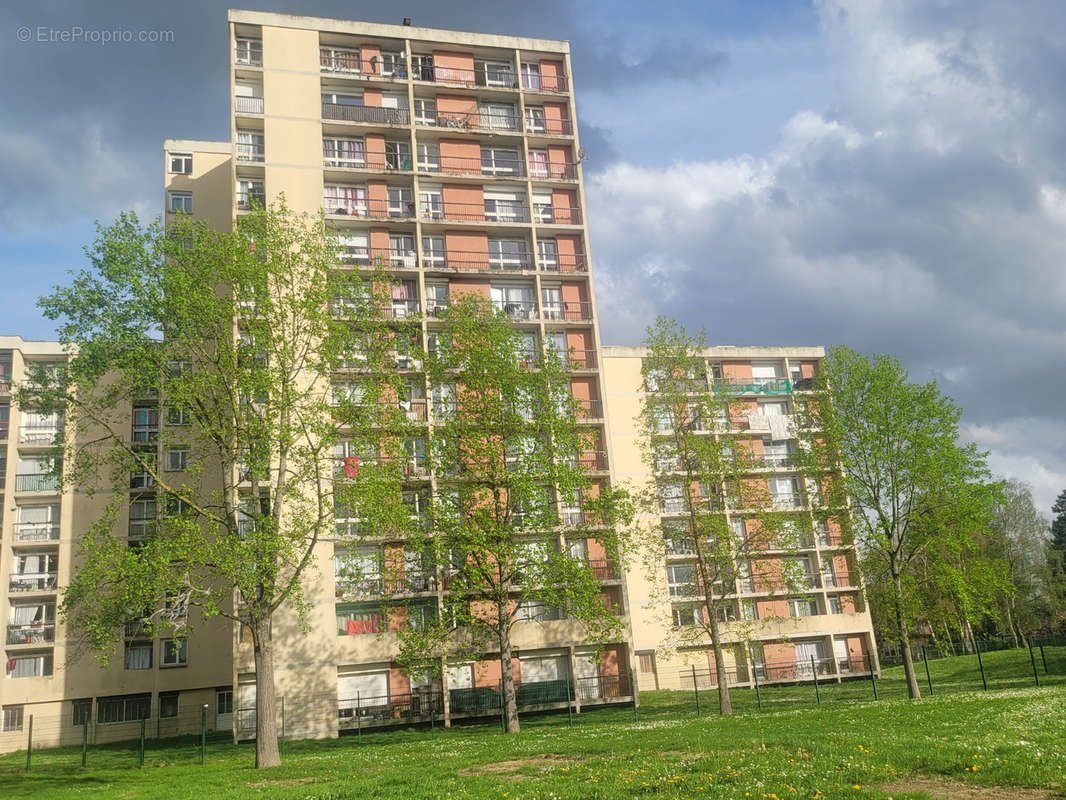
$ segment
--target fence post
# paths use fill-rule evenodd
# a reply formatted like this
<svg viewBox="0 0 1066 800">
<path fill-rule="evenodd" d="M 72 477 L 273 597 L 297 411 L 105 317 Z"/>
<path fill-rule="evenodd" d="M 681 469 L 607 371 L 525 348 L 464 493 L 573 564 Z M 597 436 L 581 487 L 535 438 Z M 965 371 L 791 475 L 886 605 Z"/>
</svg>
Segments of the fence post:
<svg viewBox="0 0 1066 800">
<path fill-rule="evenodd" d="M 357 691 L 357 703 L 355 713 L 357 724 L 357 742 L 361 744 L 361 718 L 360 714 L 361 698 L 361 691 Z"/>
<path fill-rule="evenodd" d="M 692 672 L 693 684 L 695 696 L 696 710 L 697 716 L 700 716 L 701 712 L 695 665 L 691 665 Z"/>
<path fill-rule="evenodd" d="M 1038 688 L 1040 684 L 1037 668 L 1035 660 L 1035 656 L 1032 645 L 1031 636 L 1027 638 L 1027 642 L 1032 668 L 1035 684 Z"/>
<path fill-rule="evenodd" d="M 142 768 L 144 764 L 145 746 L 145 736 L 146 720 L 143 716 L 141 719 L 140 734 L 139 765 Z"/>
<path fill-rule="evenodd" d="M 429 703 L 429 710 L 431 733 L 431 738 L 435 738 L 435 705 L 433 702 L 434 696 L 433 698 L 432 684 L 428 693 Z"/>
<path fill-rule="evenodd" d="M 987 681 L 982 659 L 980 646 L 976 639 L 974 639 L 974 643 L 983 686 L 984 690 L 987 691 L 988 687 Z"/>
<path fill-rule="evenodd" d="M 283 757 L 285 753 L 285 699 L 283 695 L 280 699 L 281 723 L 281 732 L 280 755 Z"/>
<path fill-rule="evenodd" d="M 867 654 L 866 658 L 868 667 L 870 674 L 874 697 L 876 701 L 878 698 L 878 692 L 875 672 L 873 666 L 871 654 Z"/>
<path fill-rule="evenodd" d="M 30 771 L 31 767 L 32 742 L 33 722 L 33 714 L 29 714 L 29 718 L 28 727 L 27 744 L 26 771 Z"/>
<path fill-rule="evenodd" d="M 762 709 L 761 700 L 761 692 L 758 680 L 757 668 L 752 658 L 752 667 L 751 665 L 753 679 L 757 700 L 757 706 L 760 711 Z"/>
<path fill-rule="evenodd" d="M 810 658 L 811 659 L 812 671 L 816 693 L 816 701 L 820 706 L 820 690 L 817 672 L 817 667 L 815 662 L 815 658 L 812 654 Z"/>
<path fill-rule="evenodd" d="M 501 722 L 501 731 L 506 733 L 506 706 L 503 689 L 503 681 L 501 675 L 500 686 L 500 694 L 499 692 L 501 707 L 501 712 L 500 716 Z"/>
<path fill-rule="evenodd" d="M 88 719 L 84 717 L 83 722 L 82 751 L 81 756 L 81 765 L 84 769 L 86 765 L 87 757 L 87 743 Z"/>
<path fill-rule="evenodd" d="M 208 704 L 203 704 L 201 710 L 201 765 L 204 765 L 206 760 L 206 729 Z"/>
<path fill-rule="evenodd" d="M 568 721 L 569 727 L 573 727 L 573 708 L 571 700 L 571 683 L 569 675 L 567 675 L 567 701 Z"/>
<path fill-rule="evenodd" d="M 922 654 L 930 697 L 934 695 L 934 688 L 931 680 L 931 676 L 926 649 L 923 644 L 922 650 Z"/>
</svg>

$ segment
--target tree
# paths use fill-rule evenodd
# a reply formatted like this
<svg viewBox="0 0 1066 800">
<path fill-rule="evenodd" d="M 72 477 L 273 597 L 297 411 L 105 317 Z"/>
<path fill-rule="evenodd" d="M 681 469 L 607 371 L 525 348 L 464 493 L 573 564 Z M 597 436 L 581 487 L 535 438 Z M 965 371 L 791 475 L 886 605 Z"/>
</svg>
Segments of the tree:
<svg viewBox="0 0 1066 800">
<path fill-rule="evenodd" d="M 722 622 L 735 617 L 737 581 L 752 582 L 775 591 L 797 591 L 809 585 L 810 577 L 797 559 L 786 557 L 798 548 L 802 539 L 812 535 L 809 515 L 774 508 L 767 484 L 752 473 L 766 464 L 757 459 L 751 440 L 738 436 L 734 427 L 747 411 L 735 387 L 725 380 L 708 381 L 705 334 L 689 335 L 678 323 L 661 317 L 648 329 L 645 346 L 649 349 L 642 366 L 645 389 L 637 422 L 645 461 L 654 477 L 652 486 L 643 494 L 643 508 L 657 520 L 644 544 L 649 579 L 661 572 L 665 554 L 689 554 L 693 562 L 691 580 L 674 583 L 674 590 L 700 597 L 700 607 L 688 625 L 674 625 L 681 646 L 705 645 L 709 638 L 714 657 L 721 714 L 732 713 Z M 786 551 L 780 562 L 761 558 L 770 547 Z M 758 574 L 747 573 L 748 564 L 765 565 Z"/>
<path fill-rule="evenodd" d="M 920 696 L 910 649 L 911 622 L 909 590 L 917 578 L 916 571 L 925 558 L 937 560 L 960 540 L 970 536 L 986 495 L 982 482 L 986 477 L 985 455 L 971 445 L 958 444 L 959 409 L 948 397 L 941 395 L 935 383 L 912 384 L 899 361 L 886 355 L 867 358 L 844 346 L 830 349 L 819 379 L 828 390 L 828 400 L 811 408 L 815 424 L 802 449 L 815 469 L 842 462 L 846 479 L 829 483 L 828 491 L 838 497 L 831 504 L 851 502 L 855 518 L 857 543 L 867 583 L 881 588 L 892 620 L 893 633 L 900 642 L 910 697 Z"/>
<path fill-rule="evenodd" d="M 1051 525 L 1051 547 L 1056 550 L 1062 552 L 1066 552 L 1066 490 L 1062 490 L 1056 499 L 1052 507 L 1052 512 L 1055 515 Z"/>
<path fill-rule="evenodd" d="M 86 250 L 92 265 L 39 302 L 71 356 L 64 374 L 37 375 L 25 401 L 66 413 L 69 433 L 64 449 L 68 480 L 81 492 L 113 493 L 113 501 L 82 537 L 79 568 L 64 593 L 61 613 L 103 662 L 107 660 L 128 621 L 137 621 L 149 636 L 167 630 L 186 638 L 194 624 L 188 609 L 197 608 L 200 624 L 216 616 L 231 619 L 251 633 L 256 672 L 256 767 L 279 764 L 275 718 L 273 620 L 283 606 L 302 617 L 306 610 L 303 582 L 314 565 L 314 547 L 323 535 L 333 535 L 335 453 L 348 407 L 331 405 L 330 381 L 350 345 L 353 319 L 372 319 L 376 304 L 357 277 L 337 270 L 333 244 L 321 219 L 293 216 L 283 202 L 241 217 L 234 232 L 217 232 L 187 217 L 143 227 L 133 214 L 124 214 Z M 398 519 L 384 480 L 366 480 L 364 491 L 376 495 L 379 519 Z M 130 502 L 131 473 L 142 520 L 126 532 L 114 530 Z M 162 469 L 161 454 L 186 468 L 180 472 Z M 381 396 L 388 387 L 377 387 L 370 396 Z"/>
<path fill-rule="evenodd" d="M 533 351 L 511 321 L 480 298 L 459 296 L 444 313 L 426 366 L 434 396 L 432 433 L 427 452 L 437 483 L 425 549 L 435 554 L 446 584 L 438 623 L 402 633 L 402 660 L 415 670 L 446 658 L 474 659 L 490 649 L 499 651 L 506 731 L 519 731 L 511 638 L 514 625 L 534 612 L 553 610 L 583 623 L 587 639 L 606 642 L 623 629 L 616 610 L 604 602 L 601 580 L 609 564 L 620 564 L 620 538 L 615 522 L 624 521 L 624 495 L 609 488 L 595 473 L 607 469 L 596 450 L 602 448 L 592 428 L 581 424 L 582 408 L 570 393 L 562 353 Z M 607 564 L 590 563 L 586 550 L 577 546 L 576 537 L 594 537 L 604 548 Z M 559 503 L 581 505 L 584 518 L 572 517 L 560 528 Z"/>
</svg>

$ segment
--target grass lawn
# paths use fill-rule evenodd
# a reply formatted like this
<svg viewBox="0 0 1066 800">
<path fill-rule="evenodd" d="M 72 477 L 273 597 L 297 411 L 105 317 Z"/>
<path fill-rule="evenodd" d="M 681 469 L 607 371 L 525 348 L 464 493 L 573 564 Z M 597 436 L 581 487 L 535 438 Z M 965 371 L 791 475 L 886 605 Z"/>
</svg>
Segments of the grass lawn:
<svg viewBox="0 0 1066 800">
<path fill-rule="evenodd" d="M 713 713 L 713 694 L 702 694 L 703 716 L 695 716 L 692 693 L 644 692 L 639 722 L 629 707 L 582 713 L 569 728 L 566 714 L 525 718 L 521 735 L 506 737 L 494 725 L 428 730 L 399 730 L 324 741 L 288 743 L 283 767 L 255 772 L 252 746 L 212 742 L 206 767 L 199 764 L 198 743 L 191 740 L 150 742 L 145 767 L 139 770 L 136 743 L 91 749 L 88 769 L 80 768 L 80 750 L 37 751 L 32 772 L 24 773 L 25 753 L 0 757 L 0 798 L 204 798 L 390 798 L 496 798 L 500 800 L 558 800 L 631 797 L 784 800 L 788 798 L 974 798 L 981 800 L 1033 800 L 1066 796 L 1066 674 L 1041 676 L 1042 688 L 1035 688 L 1025 651 L 986 654 L 991 691 L 982 691 L 973 656 L 931 663 L 936 694 L 913 703 L 904 698 L 899 670 L 887 670 L 876 702 L 869 681 L 823 687 L 822 705 L 815 705 L 812 685 L 763 691 L 764 710 L 756 710 L 753 691 L 735 691 L 740 713 L 726 720 Z"/>
</svg>

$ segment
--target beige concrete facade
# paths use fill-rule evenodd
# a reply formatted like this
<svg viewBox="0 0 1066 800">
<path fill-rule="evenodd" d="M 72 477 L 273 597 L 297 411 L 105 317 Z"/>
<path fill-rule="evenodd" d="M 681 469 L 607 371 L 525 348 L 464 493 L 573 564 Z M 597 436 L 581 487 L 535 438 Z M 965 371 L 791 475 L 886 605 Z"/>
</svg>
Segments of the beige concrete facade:
<svg viewBox="0 0 1066 800">
<path fill-rule="evenodd" d="M 853 545 L 842 542 L 838 524 L 831 520 L 800 550 L 787 556 L 803 558 L 812 577 L 810 589 L 801 593 L 770 590 L 756 582 L 733 587 L 731 612 L 721 626 L 729 643 L 726 667 L 737 684 L 809 679 L 812 654 L 821 675 L 837 679 L 877 669 L 876 646 Z M 676 623 L 700 604 L 671 582 L 670 571 L 693 563 L 694 555 L 668 550 L 665 559 L 645 569 L 637 553 L 626 572 L 639 689 L 691 687 L 694 666 L 697 683 L 711 684 L 714 664 L 709 639 L 697 640 L 681 631 Z M 708 382 L 723 378 L 743 385 L 742 400 L 752 415 L 782 414 L 792 419 L 812 395 L 809 386 L 825 354 L 821 347 L 709 347 L 705 352 Z M 642 370 L 644 347 L 603 347 L 605 399 L 611 429 L 611 458 L 616 482 L 640 490 L 654 484 L 654 475 L 642 457 L 637 419 L 645 386 Z M 795 486 L 795 499 L 790 494 L 788 508 L 808 512 L 817 508 L 787 453 L 795 452 L 796 440 L 771 441 L 769 435 L 748 430 L 746 422 L 733 435 L 753 440 L 753 449 L 765 456 L 765 467 L 752 478 L 771 482 L 771 488 Z M 757 555 L 766 564 L 778 563 L 787 554 L 769 551 Z M 642 524 L 656 530 L 670 513 L 645 517 Z M 724 512 L 732 523 L 744 525 L 744 513 L 727 507 Z M 757 676 L 749 669 L 754 660 Z"/>
</svg>

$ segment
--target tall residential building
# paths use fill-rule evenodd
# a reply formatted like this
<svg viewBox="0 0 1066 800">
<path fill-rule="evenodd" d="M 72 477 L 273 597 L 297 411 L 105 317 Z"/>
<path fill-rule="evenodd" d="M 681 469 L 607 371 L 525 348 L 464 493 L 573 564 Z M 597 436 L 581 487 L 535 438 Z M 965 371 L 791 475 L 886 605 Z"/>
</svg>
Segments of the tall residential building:
<svg viewBox="0 0 1066 800">
<path fill-rule="evenodd" d="M 741 686 L 810 679 L 814 672 L 831 680 L 879 669 L 873 631 L 853 543 L 842 534 L 850 509 L 826 507 L 817 481 L 805 477 L 797 462 L 797 429 L 809 425 L 807 405 L 818 397 L 812 386 L 825 352 L 821 347 L 709 347 L 702 353 L 706 373 L 691 378 L 703 390 L 728 382 L 733 416 L 727 434 L 715 434 L 708 424 L 706 434 L 740 439 L 750 446 L 755 464 L 746 480 L 759 490 L 749 494 L 769 499 L 769 508 L 745 508 L 740 493 L 725 499 L 721 512 L 742 541 L 754 531 L 754 515 L 765 510 L 808 517 L 813 535 L 800 537 L 798 549 L 778 550 L 768 541 L 749 551 L 736 567 L 736 584 L 719 590 L 727 600 L 719 610 L 730 680 Z M 602 349 L 614 478 L 639 488 L 656 487 L 660 497 L 659 513 L 643 521 L 664 535 L 663 559 L 653 558 L 647 570 L 636 562 L 626 572 L 639 689 L 691 687 L 693 681 L 707 686 L 716 680 L 709 636 L 685 635 L 702 615 L 694 550 L 686 536 L 685 505 L 669 463 L 649 468 L 642 457 L 637 418 L 644 393 L 655 391 L 641 372 L 647 349 L 611 346 Z M 783 559 L 792 559 L 800 567 L 798 582 L 781 581 Z"/>
</svg>

